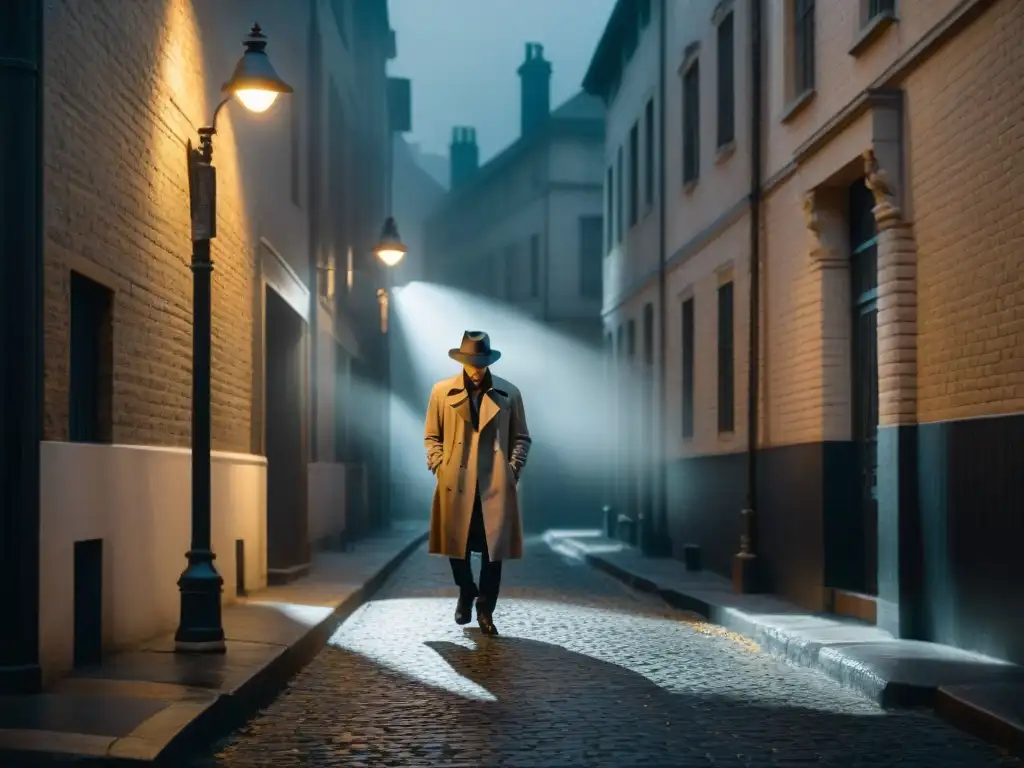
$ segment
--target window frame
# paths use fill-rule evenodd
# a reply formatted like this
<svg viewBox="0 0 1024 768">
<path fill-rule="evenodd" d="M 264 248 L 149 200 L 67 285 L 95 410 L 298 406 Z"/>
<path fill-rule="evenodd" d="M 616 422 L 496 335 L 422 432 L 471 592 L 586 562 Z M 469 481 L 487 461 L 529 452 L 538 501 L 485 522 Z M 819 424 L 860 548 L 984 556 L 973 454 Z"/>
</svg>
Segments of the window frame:
<svg viewBox="0 0 1024 768">
<path fill-rule="evenodd" d="M 694 411 L 695 395 L 694 390 L 695 368 L 695 299 L 692 295 L 683 300 L 681 307 L 681 429 L 682 439 L 690 439 L 694 437 Z"/>
<path fill-rule="evenodd" d="M 814 91 L 816 87 L 816 15 L 815 0 L 793 0 L 792 34 L 793 38 L 793 65 L 792 69 L 794 97 L 798 98 L 804 94 Z"/>
<path fill-rule="evenodd" d="M 529 246 L 530 272 L 530 298 L 535 299 L 540 298 L 541 290 L 541 238 L 539 233 L 535 233 L 530 236 Z"/>
<path fill-rule="evenodd" d="M 716 29 L 717 78 L 716 83 L 717 102 L 716 127 L 717 148 L 721 149 L 735 142 L 736 110 L 735 65 L 735 28 L 734 13 L 730 11 L 723 16 Z M 728 51 L 724 50 L 726 39 L 728 43 Z M 728 36 L 723 35 L 727 29 Z"/>
<path fill-rule="evenodd" d="M 580 297 L 586 299 L 601 299 L 603 295 L 603 265 L 600 238 L 603 227 L 602 216 L 584 215 L 578 217 L 579 282 L 578 289 Z M 590 246 L 592 252 L 588 251 L 585 233 L 588 227 L 597 229 L 597 243 Z M 587 279 L 593 269 L 594 280 Z"/>
<path fill-rule="evenodd" d="M 632 124 L 629 134 L 629 189 L 628 222 L 629 228 L 635 227 L 639 220 L 640 175 L 639 120 Z"/>
<path fill-rule="evenodd" d="M 682 174 L 684 186 L 694 184 L 700 179 L 700 59 L 695 56 L 682 73 L 682 131 L 683 135 Z"/>
<path fill-rule="evenodd" d="M 654 122 L 655 118 L 655 100 L 653 96 L 648 99 L 645 109 L 644 163 L 644 197 L 645 205 L 648 210 L 653 207 L 655 200 L 655 149 L 654 144 L 656 135 Z"/>
<path fill-rule="evenodd" d="M 735 300 L 734 281 L 729 280 L 718 285 L 717 293 L 718 332 L 717 337 L 718 377 L 717 413 L 719 434 L 727 434 L 735 432 Z"/>
</svg>

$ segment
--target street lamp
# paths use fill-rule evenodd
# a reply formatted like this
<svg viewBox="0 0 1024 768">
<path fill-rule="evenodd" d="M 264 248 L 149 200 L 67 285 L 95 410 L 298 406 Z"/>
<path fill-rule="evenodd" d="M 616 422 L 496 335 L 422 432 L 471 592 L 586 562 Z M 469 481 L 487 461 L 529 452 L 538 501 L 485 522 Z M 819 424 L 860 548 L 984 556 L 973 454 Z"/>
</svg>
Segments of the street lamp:
<svg viewBox="0 0 1024 768">
<path fill-rule="evenodd" d="M 385 221 L 377 244 L 374 250 L 376 256 L 387 268 L 386 286 L 378 289 L 376 293 L 380 310 L 381 333 L 386 334 L 388 330 L 388 320 L 390 296 L 390 270 L 401 262 L 407 253 L 407 249 L 400 237 L 395 219 L 389 216 Z"/>
<path fill-rule="evenodd" d="M 267 41 L 257 23 L 243 43 L 245 50 L 232 76 L 221 88 L 226 97 L 216 106 L 209 126 L 198 129 L 200 148 L 187 147 L 192 239 L 193 305 L 193 357 L 191 463 L 191 542 L 187 557 L 188 563 L 178 582 L 180 593 L 180 621 L 175 636 L 176 651 L 222 653 L 226 650 L 221 611 L 222 578 L 215 568 L 211 540 L 211 280 L 213 266 L 210 256 L 212 238 L 216 236 L 216 174 L 212 162 L 212 141 L 219 111 L 234 98 L 250 111 L 260 113 L 270 109 L 279 94 L 293 93 L 293 89 L 281 80 L 273 68 L 265 52 Z"/>
</svg>

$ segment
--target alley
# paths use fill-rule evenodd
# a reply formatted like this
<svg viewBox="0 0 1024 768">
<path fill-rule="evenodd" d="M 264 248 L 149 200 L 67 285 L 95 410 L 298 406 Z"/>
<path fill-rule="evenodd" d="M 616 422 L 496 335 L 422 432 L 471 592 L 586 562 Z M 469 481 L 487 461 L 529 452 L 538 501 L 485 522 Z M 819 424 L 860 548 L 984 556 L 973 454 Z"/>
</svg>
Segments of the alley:
<svg viewBox="0 0 1024 768">
<path fill-rule="evenodd" d="M 789 667 L 757 652 L 747 641 L 667 608 L 658 598 L 636 593 L 585 565 L 551 551 L 540 539 L 528 543 L 527 559 L 505 565 L 503 600 L 494 616 L 503 636 L 488 640 L 451 622 L 454 602 L 447 562 L 418 550 L 371 601 L 355 613 L 280 698 L 254 721 L 193 764 L 193 768 L 240 766 L 587 766 L 591 767 L 800 765 L 859 766 L 992 766 L 1005 764 L 996 752 L 924 712 L 885 712 L 811 671 Z"/>
</svg>

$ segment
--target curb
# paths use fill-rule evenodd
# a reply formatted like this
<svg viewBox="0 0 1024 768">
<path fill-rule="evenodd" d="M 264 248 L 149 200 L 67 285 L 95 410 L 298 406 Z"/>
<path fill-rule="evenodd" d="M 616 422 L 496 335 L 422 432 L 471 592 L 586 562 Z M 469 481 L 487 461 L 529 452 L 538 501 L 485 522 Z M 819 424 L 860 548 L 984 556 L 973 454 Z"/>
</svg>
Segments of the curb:
<svg viewBox="0 0 1024 768">
<path fill-rule="evenodd" d="M 0 763 L 4 766 L 102 766 L 106 768 L 179 767 L 212 745 L 219 739 L 245 724 L 254 714 L 271 703 L 294 676 L 322 650 L 338 627 L 371 597 L 410 555 L 423 544 L 429 534 L 425 532 L 410 541 L 362 585 L 354 589 L 326 618 L 311 627 L 298 641 L 284 649 L 233 692 L 214 695 L 211 701 L 200 708 L 163 744 L 151 742 L 129 757 L 101 754 L 66 753 L 7 750 L 0 753 Z"/>
<path fill-rule="evenodd" d="M 797 666 L 816 670 L 843 686 L 859 693 L 883 708 L 927 707 L 951 725 L 1013 754 L 1024 756 L 1024 729 L 1020 724 L 957 695 L 956 689 L 886 680 L 847 654 L 842 646 L 835 647 L 793 636 L 781 629 L 758 622 L 736 609 L 716 605 L 674 589 L 660 587 L 653 581 L 636 575 L 570 541 L 562 540 L 559 544 L 569 548 L 588 565 L 615 578 L 633 589 L 658 596 L 672 608 L 697 614 L 714 624 L 750 638 L 759 645 L 762 652 Z"/>
<path fill-rule="evenodd" d="M 260 709 L 269 705 L 287 685 L 289 681 L 323 649 L 339 626 L 371 597 L 406 559 L 426 540 L 429 533 L 425 532 L 412 540 L 361 586 L 357 588 L 323 620 L 312 628 L 297 642 L 286 649 L 233 693 L 222 695 L 181 731 L 153 757 L 149 764 L 154 766 L 179 765 L 186 756 L 209 746 L 219 738 L 241 726 Z"/>
</svg>

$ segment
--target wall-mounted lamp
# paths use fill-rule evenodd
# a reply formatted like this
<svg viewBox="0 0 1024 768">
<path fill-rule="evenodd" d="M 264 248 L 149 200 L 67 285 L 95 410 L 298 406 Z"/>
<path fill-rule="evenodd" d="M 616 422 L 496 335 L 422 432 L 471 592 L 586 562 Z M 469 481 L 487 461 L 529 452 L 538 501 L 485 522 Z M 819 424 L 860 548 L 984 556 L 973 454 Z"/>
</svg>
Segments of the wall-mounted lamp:
<svg viewBox="0 0 1024 768">
<path fill-rule="evenodd" d="M 379 240 L 374 250 L 377 257 L 388 269 L 386 278 L 388 286 L 377 290 L 377 296 L 380 312 L 381 333 L 386 334 L 388 330 L 388 317 L 390 297 L 390 269 L 396 266 L 406 255 L 408 249 L 402 241 L 394 217 L 388 217 L 384 223 Z"/>
<path fill-rule="evenodd" d="M 407 254 L 407 248 L 402 241 L 399 235 L 397 225 L 393 217 L 388 217 L 383 226 L 380 238 L 375 248 L 375 253 L 378 259 L 389 268 L 396 266 Z"/>
</svg>

